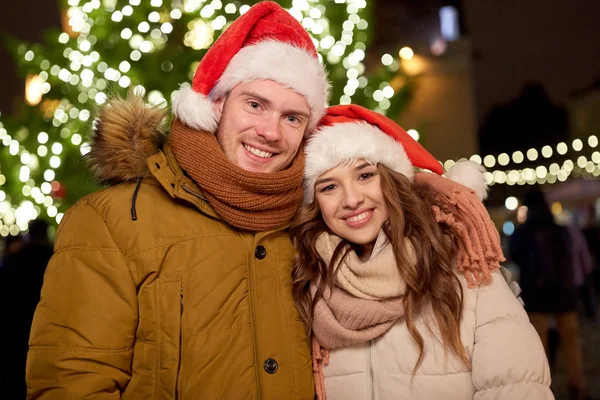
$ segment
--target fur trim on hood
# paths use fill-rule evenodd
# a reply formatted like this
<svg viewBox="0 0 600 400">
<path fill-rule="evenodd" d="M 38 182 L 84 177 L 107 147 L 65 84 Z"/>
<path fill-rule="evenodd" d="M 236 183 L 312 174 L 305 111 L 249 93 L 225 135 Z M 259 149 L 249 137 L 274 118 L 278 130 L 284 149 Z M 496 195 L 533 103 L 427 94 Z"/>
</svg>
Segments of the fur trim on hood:
<svg viewBox="0 0 600 400">
<path fill-rule="evenodd" d="M 130 92 L 126 98 L 116 97 L 111 99 L 103 106 L 99 108 L 98 113 L 93 125 L 91 144 L 91 150 L 85 157 L 88 164 L 98 179 L 104 184 L 115 184 L 149 176 L 149 171 L 146 161 L 149 156 L 157 153 L 162 146 L 166 139 L 165 124 L 168 109 L 157 106 L 148 106 L 142 96 Z"/>
</svg>

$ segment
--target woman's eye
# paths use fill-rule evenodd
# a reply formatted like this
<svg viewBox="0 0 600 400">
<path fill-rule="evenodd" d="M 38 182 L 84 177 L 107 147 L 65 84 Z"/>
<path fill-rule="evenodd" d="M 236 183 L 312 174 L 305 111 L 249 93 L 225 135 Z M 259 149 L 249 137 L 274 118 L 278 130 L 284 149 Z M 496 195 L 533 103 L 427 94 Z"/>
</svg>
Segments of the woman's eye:
<svg viewBox="0 0 600 400">
<path fill-rule="evenodd" d="M 330 191 L 334 189 L 336 187 L 332 184 L 322 188 L 319 192 L 321 193 Z"/>
<path fill-rule="evenodd" d="M 359 175 L 359 180 L 367 180 L 374 176 L 376 174 L 372 173 L 364 173 Z"/>
<path fill-rule="evenodd" d="M 299 122 L 299 119 L 297 117 L 293 116 L 288 116 L 287 118 L 288 122 L 295 123 Z"/>
</svg>

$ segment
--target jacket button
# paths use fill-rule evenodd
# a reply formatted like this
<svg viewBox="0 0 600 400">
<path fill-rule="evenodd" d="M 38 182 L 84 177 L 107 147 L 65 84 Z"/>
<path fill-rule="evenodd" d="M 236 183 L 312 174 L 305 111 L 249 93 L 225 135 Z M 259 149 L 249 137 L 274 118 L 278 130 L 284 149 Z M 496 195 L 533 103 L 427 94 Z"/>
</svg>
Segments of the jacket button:
<svg viewBox="0 0 600 400">
<path fill-rule="evenodd" d="M 266 250 L 264 246 L 260 245 L 256 247 L 255 252 L 255 257 L 260 260 L 264 259 L 266 256 Z"/>
<path fill-rule="evenodd" d="M 278 364 L 276 360 L 271 358 L 270 358 L 265 361 L 264 366 L 265 371 L 270 374 L 274 374 L 278 369 Z"/>
</svg>

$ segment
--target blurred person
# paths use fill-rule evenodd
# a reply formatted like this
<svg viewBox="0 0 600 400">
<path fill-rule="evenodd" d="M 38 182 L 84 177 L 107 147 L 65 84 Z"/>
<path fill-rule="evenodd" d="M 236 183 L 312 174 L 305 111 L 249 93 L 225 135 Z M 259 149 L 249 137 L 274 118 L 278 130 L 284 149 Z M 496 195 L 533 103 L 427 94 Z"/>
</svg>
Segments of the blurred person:
<svg viewBox="0 0 600 400">
<path fill-rule="evenodd" d="M 578 242 L 567 228 L 557 224 L 543 194 L 539 188 L 534 188 L 524 196 L 523 204 L 528 208 L 527 220 L 515 230 L 510 243 L 510 255 L 520 268 L 520 282 L 525 308 L 529 315 L 530 320 L 536 329 L 548 355 L 550 350 L 549 341 L 550 318 L 555 318 L 570 388 L 571 400 L 585 399 L 587 382 L 584 375 L 582 347 L 577 310 L 578 295 L 584 268 L 580 261 L 587 257 L 582 252 L 588 250 Z"/>
<path fill-rule="evenodd" d="M 168 110 L 145 105 L 142 95 L 134 93 L 125 99 L 109 99 L 99 112 L 88 158 L 98 178 L 110 186 L 80 200 L 65 213 L 57 233 L 55 254 L 49 265 L 32 329 L 27 366 L 28 398 L 50 400 L 89 398 L 94 399 L 313 399 L 314 391 L 310 345 L 292 298 L 290 270 L 295 256 L 287 227 L 301 205 L 304 162 L 303 141 L 323 114 L 330 86 L 310 35 L 294 17 L 274 2 L 259 2 L 234 21 L 209 48 L 197 67 L 191 86 L 182 86 L 173 102 L 173 118 L 168 135 L 160 128 Z"/>
<path fill-rule="evenodd" d="M 4 264 L 6 259 L 17 252 L 22 248 L 24 244 L 23 237 L 20 235 L 8 235 L 4 240 L 4 245 L 2 255 L 2 260 L 0 263 L 0 270 L 2 270 Z"/>
<path fill-rule="evenodd" d="M 596 292 L 600 291 L 600 226 L 588 220 L 588 224 L 583 230 L 584 235 L 586 239 L 588 245 L 588 249 L 592 257 L 593 265 L 593 270 L 591 275 L 593 288 Z"/>
<path fill-rule="evenodd" d="M 597 312 L 596 295 L 592 273 L 593 273 L 594 261 L 586 238 L 582 230 L 576 225 L 572 223 L 568 225 L 569 233 L 572 241 L 573 251 L 573 270 L 574 278 L 573 283 L 577 288 L 583 307 L 584 315 L 588 318 L 595 319 Z"/>
<path fill-rule="evenodd" d="M 23 238 L 24 243 L 22 248 L 5 259 L 4 267 L 0 272 L 0 320 L 2 324 L 0 331 L 0 340 L 2 344 L 0 352 L 0 399 L 24 399 L 26 395 L 25 371 L 29 337 L 34 312 L 39 300 L 45 271 L 53 252 L 52 244 L 48 235 L 49 224 L 43 220 L 34 220 L 29 223 L 28 233 Z"/>
<path fill-rule="evenodd" d="M 499 269 L 503 257 L 498 233 L 481 201 L 486 192 L 481 167 L 471 162 L 459 163 L 443 177 L 440 164 L 399 126 L 384 116 L 356 105 L 330 107 L 319 128 L 309 139 L 306 147 L 305 202 L 292 226 L 291 234 L 298 253 L 293 269 L 295 299 L 301 315 L 313 337 L 313 361 L 318 399 L 341 400 L 383 399 L 462 400 L 472 399 L 537 400 L 554 399 L 550 388 L 550 373 L 542 345 L 523 308 L 507 284 Z M 434 172 L 414 172 L 414 166 Z M 457 182 L 473 186 L 473 191 Z"/>
<path fill-rule="evenodd" d="M 24 241 L 22 235 L 19 234 L 14 236 L 12 235 L 7 236 L 4 240 L 4 245 L 3 256 L 5 257 L 14 254 L 20 250 L 24 245 Z"/>
</svg>

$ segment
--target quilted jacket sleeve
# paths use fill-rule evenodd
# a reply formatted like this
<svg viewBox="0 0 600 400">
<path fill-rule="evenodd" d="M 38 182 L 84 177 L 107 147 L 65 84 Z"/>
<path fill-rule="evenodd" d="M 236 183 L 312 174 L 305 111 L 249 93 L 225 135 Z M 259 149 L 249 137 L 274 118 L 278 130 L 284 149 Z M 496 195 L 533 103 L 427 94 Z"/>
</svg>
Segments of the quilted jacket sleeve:
<svg viewBox="0 0 600 400">
<path fill-rule="evenodd" d="M 498 271 L 494 271 L 493 280 L 490 284 L 480 286 L 477 299 L 475 341 L 472 357 L 472 377 L 476 391 L 475 400 L 540 400 L 555 399 L 549 387 L 550 383 L 550 373 L 548 364 L 540 338 L 528 319 L 527 314 Z"/>
<path fill-rule="evenodd" d="M 58 230 L 55 251 L 46 271 L 40 300 L 33 320 L 27 364 L 28 399 L 58 400 L 87 398 L 102 399 L 118 399 L 131 377 L 132 348 L 137 324 L 138 312 L 136 290 L 125 260 L 103 219 L 84 199 L 67 212 Z"/>
</svg>

